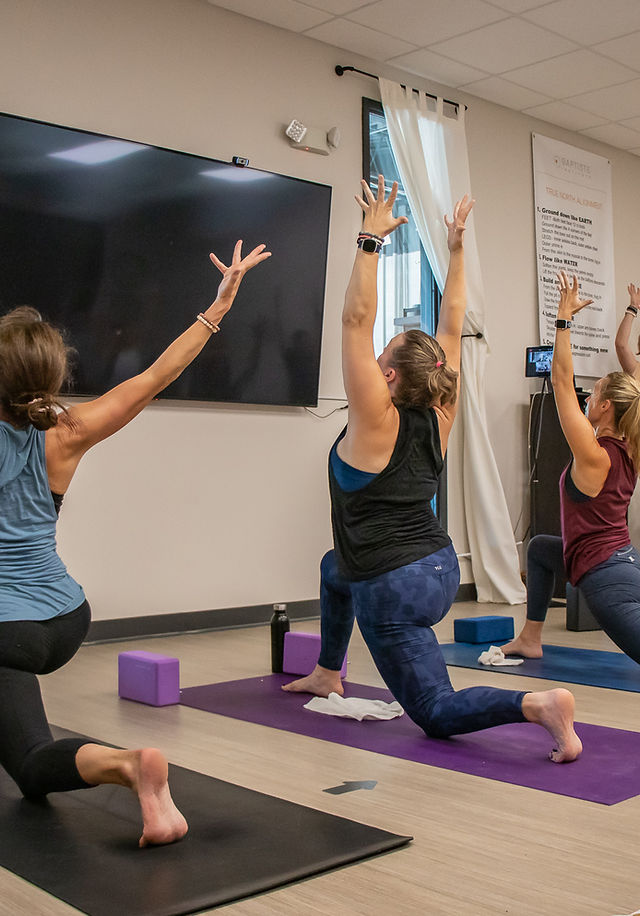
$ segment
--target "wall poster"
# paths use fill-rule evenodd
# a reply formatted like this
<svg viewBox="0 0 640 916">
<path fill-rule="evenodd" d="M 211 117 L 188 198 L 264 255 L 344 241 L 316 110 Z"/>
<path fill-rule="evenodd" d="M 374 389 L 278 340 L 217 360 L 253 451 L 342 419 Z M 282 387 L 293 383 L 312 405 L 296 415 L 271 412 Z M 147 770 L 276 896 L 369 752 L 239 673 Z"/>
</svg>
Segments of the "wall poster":
<svg viewBox="0 0 640 916">
<path fill-rule="evenodd" d="M 592 298 L 594 303 L 580 312 L 573 321 L 571 336 L 575 375 L 589 377 L 600 377 L 618 368 L 615 351 L 616 317 L 614 289 L 613 234 L 611 182 L 611 162 L 605 158 L 538 134 L 532 134 L 540 342 L 551 345 L 554 341 L 558 294 L 556 275 L 560 269 L 578 277 L 582 298 Z"/>
</svg>

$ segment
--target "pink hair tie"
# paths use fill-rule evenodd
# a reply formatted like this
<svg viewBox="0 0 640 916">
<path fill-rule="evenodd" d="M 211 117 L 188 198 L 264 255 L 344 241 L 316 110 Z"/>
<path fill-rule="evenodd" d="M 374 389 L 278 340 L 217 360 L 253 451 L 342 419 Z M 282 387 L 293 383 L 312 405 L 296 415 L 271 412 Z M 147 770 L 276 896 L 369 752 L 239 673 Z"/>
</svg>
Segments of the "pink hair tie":
<svg viewBox="0 0 640 916">
<path fill-rule="evenodd" d="M 443 365 L 443 361 L 440 361 L 440 360 L 436 362 L 436 368 L 438 368 L 442 366 Z"/>
</svg>

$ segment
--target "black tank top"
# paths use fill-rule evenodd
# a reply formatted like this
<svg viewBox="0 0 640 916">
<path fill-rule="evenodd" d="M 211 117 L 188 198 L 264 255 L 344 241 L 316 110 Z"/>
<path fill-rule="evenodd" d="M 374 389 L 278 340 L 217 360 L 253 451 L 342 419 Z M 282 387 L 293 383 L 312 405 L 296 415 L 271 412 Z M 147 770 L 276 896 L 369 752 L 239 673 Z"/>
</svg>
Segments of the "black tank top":
<svg viewBox="0 0 640 916">
<path fill-rule="evenodd" d="M 339 570 L 348 579 L 357 581 L 370 578 L 411 563 L 449 545 L 451 541 L 432 511 L 430 502 L 436 492 L 438 479 L 443 467 L 437 417 L 432 407 L 426 410 L 399 407 L 399 430 L 393 453 L 387 466 L 372 481 L 362 488 L 351 492 L 341 490 L 329 462 L 329 475 L 334 543 Z M 332 452 L 347 432 L 345 426 L 332 447 Z"/>
</svg>

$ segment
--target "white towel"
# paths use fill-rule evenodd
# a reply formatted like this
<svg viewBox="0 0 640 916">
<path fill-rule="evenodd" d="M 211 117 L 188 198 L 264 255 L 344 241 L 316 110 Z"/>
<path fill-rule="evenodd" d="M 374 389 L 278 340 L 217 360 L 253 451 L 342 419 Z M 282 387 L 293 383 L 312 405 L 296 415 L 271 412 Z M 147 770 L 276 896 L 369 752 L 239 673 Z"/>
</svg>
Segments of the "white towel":
<svg viewBox="0 0 640 916">
<path fill-rule="evenodd" d="M 334 692 L 329 694 L 328 698 L 315 697 L 304 706 L 304 708 L 319 713 L 356 719 L 360 722 L 364 719 L 375 719 L 382 720 L 391 719 L 403 715 L 404 711 L 398 702 L 389 703 L 379 700 L 372 700 L 353 697 L 345 698 Z"/>
<path fill-rule="evenodd" d="M 501 648 L 492 645 L 489 649 L 481 653 L 478 660 L 481 664 L 491 666 L 513 666 L 522 664 L 524 660 L 520 659 L 507 658 L 504 654 Z"/>
</svg>

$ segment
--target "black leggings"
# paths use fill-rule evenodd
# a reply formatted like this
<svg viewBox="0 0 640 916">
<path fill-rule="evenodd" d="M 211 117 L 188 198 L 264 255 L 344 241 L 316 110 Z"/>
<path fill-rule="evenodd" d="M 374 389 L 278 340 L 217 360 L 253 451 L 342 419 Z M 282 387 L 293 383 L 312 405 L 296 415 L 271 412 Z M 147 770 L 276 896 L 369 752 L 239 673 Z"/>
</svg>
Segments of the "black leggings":
<svg viewBox="0 0 640 916">
<path fill-rule="evenodd" d="M 61 667 L 73 657 L 87 634 L 91 616 L 87 601 L 70 613 L 42 621 L 14 621 L 0 622 L 0 764 L 16 782 L 25 797 L 39 797 L 53 791 L 66 791 L 89 787 L 79 775 L 74 758 L 80 746 L 90 742 L 80 739 L 65 739 L 54 741 L 49 728 L 36 675 L 49 673 Z"/>
</svg>

